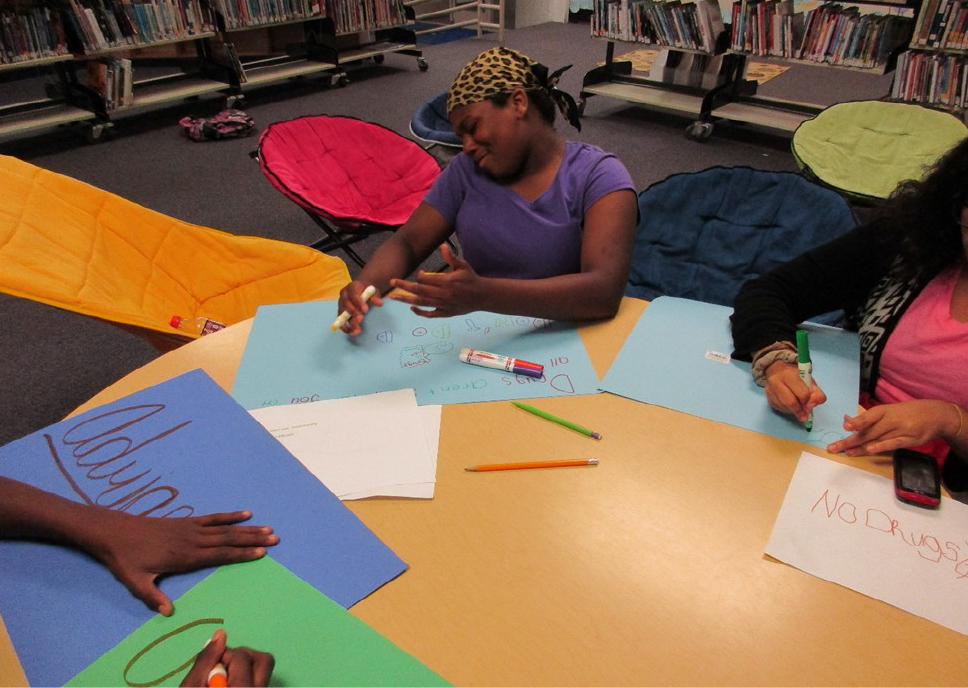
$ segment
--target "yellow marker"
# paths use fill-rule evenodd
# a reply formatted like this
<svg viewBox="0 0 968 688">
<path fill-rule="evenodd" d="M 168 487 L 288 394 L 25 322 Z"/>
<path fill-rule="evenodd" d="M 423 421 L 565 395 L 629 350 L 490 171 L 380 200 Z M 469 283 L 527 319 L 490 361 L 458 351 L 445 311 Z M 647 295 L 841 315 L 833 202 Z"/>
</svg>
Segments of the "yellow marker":
<svg viewBox="0 0 968 688">
<path fill-rule="evenodd" d="M 348 310 L 344 310 L 331 325 L 331 330 L 337 330 L 347 323 L 351 316 Z M 371 285 L 364 289 L 361 295 L 362 300 L 365 303 L 375 294 L 377 290 L 375 286 Z"/>
</svg>

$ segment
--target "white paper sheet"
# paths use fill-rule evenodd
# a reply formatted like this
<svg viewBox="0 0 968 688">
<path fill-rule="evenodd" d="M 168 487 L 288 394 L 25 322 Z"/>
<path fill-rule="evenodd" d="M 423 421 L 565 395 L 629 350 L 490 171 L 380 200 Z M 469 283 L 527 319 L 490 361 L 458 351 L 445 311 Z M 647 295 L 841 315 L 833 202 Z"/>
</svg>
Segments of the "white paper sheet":
<svg viewBox="0 0 968 688">
<path fill-rule="evenodd" d="M 414 390 L 408 389 L 353 397 L 261 408 L 249 412 L 339 498 L 345 500 L 377 496 L 432 498 L 436 479 L 436 462 L 440 422 L 440 406 L 417 407 Z"/>
<path fill-rule="evenodd" d="M 944 497 L 939 510 L 929 510 L 901 503 L 895 498 L 892 480 L 853 467 L 803 452 L 766 548 L 767 554 L 807 572 L 883 601 L 966 635 L 968 630 L 968 505 Z"/>
</svg>

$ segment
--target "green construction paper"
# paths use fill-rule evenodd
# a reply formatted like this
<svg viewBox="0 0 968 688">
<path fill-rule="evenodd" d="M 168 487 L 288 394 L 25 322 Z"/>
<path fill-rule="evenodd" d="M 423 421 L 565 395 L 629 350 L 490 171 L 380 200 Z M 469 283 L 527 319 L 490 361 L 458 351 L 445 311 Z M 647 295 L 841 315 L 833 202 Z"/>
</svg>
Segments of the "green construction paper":
<svg viewBox="0 0 968 688">
<path fill-rule="evenodd" d="M 187 673 L 195 656 L 218 627 L 226 631 L 229 646 L 246 646 L 273 653 L 276 662 L 270 686 L 446 686 L 453 685 L 268 556 L 254 562 L 221 567 L 176 600 L 173 617 L 156 616 L 68 682 L 67 686 L 123 686 L 178 685 Z"/>
</svg>

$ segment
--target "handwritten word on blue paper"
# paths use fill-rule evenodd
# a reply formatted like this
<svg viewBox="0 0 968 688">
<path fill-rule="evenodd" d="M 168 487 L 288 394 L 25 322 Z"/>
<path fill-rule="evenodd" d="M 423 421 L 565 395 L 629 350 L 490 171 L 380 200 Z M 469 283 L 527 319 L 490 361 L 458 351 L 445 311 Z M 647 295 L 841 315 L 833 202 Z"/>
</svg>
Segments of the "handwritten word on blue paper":
<svg viewBox="0 0 968 688">
<path fill-rule="evenodd" d="M 636 325 L 606 376 L 602 387 L 607 391 L 648 403 L 775 436 L 821 447 L 848 436 L 842 426 L 844 414 L 857 414 L 859 379 L 859 345 L 856 333 L 809 323 L 803 326 L 809 331 L 814 377 L 827 395 L 829 401 L 815 409 L 813 430 L 808 432 L 796 419 L 776 413 L 768 406 L 763 390 L 753 382 L 749 363 L 728 359 L 733 348 L 729 319 L 732 308 L 674 297 L 659 297 L 650 304 Z"/>
<path fill-rule="evenodd" d="M 269 551 L 273 558 L 343 606 L 352 605 L 406 569 L 403 562 L 253 418 L 201 371 L 196 371 L 51 426 L 0 448 L 0 474 L 70 499 L 151 517 L 175 517 L 244 510 L 253 512 L 252 524 L 273 526 L 281 541 Z M 80 552 L 61 546 L 36 542 L 0 541 L 0 610 L 28 678 L 32 685 L 62 685 L 154 615 L 102 566 Z M 163 578 L 161 588 L 175 600 L 209 573 L 210 569 Z"/>
<path fill-rule="evenodd" d="M 332 301 L 259 307 L 231 394 L 247 409 L 345 397 L 413 387 L 420 405 L 593 393 L 598 392 L 598 377 L 573 324 L 526 317 L 477 312 L 451 318 L 429 319 L 413 314 L 407 305 L 387 299 L 382 308 L 372 308 L 364 321 L 364 333 L 355 339 L 329 328 L 338 307 Z M 539 379 L 466 364 L 457 359 L 461 348 L 480 349 L 545 365 L 545 376 Z"/>
</svg>

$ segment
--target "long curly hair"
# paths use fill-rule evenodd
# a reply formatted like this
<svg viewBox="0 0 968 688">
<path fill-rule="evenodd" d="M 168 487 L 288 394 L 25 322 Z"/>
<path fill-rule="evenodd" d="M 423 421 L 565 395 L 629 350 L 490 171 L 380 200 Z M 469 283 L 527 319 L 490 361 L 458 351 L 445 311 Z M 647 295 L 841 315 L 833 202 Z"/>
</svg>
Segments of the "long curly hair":
<svg viewBox="0 0 968 688">
<path fill-rule="evenodd" d="M 909 278 L 932 277 L 940 271 L 965 259 L 960 220 L 963 207 L 968 203 L 968 138 L 965 138 L 941 157 L 920 180 L 908 180 L 898 185 L 875 221 L 883 230 L 885 240 L 892 240 L 899 247 L 900 267 L 903 276 Z"/>
</svg>

